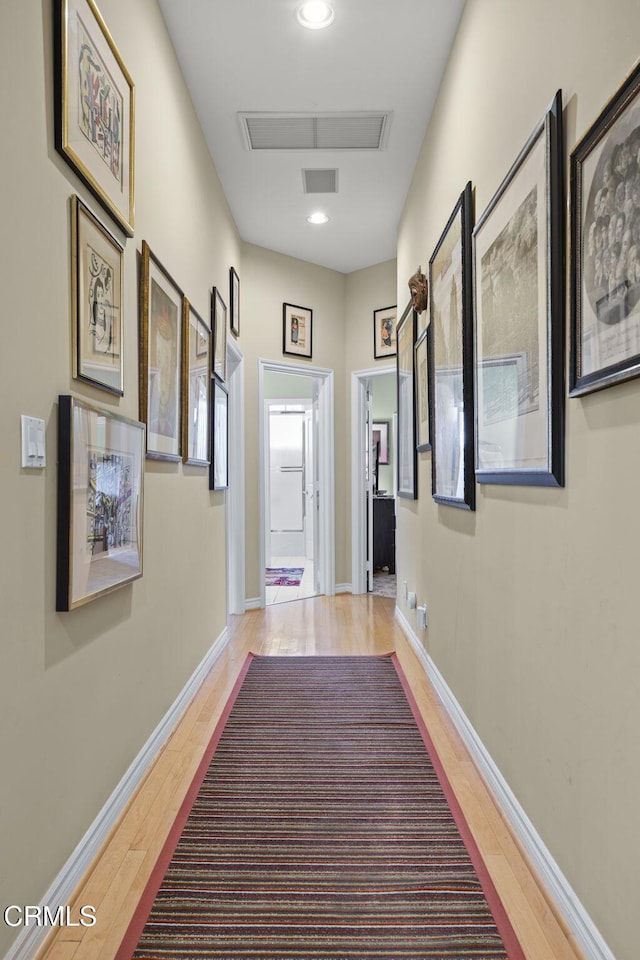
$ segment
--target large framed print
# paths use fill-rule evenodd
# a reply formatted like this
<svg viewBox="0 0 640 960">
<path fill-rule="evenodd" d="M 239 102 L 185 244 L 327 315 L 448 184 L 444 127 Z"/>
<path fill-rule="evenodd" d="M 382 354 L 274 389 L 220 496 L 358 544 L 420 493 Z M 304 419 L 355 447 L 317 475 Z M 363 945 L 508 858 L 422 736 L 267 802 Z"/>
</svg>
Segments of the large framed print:
<svg viewBox="0 0 640 960">
<path fill-rule="evenodd" d="M 436 502 L 464 509 L 475 510 L 473 351 L 472 237 L 473 219 L 472 187 L 470 181 L 460 196 L 429 262 L 430 309 L 429 342 L 429 370 L 432 457 L 432 496 Z"/>
<path fill-rule="evenodd" d="M 220 293 L 218 288 L 214 287 L 212 291 L 211 306 L 211 312 L 213 344 L 213 371 L 221 381 L 226 381 L 227 319 L 227 307 Z"/>
<path fill-rule="evenodd" d="M 147 425 L 147 458 L 182 461 L 182 379 L 183 293 L 151 251 L 147 243 L 143 240 L 141 271 L 139 401 L 140 418 Z"/>
<path fill-rule="evenodd" d="M 58 498 L 56 611 L 69 611 L 116 589 L 142 576 L 142 534 L 145 425 L 99 409 L 68 395 L 61 395 L 58 408 Z"/>
<path fill-rule="evenodd" d="M 134 235 L 134 138 L 135 118 L 133 82 L 94 0 L 54 0 L 55 20 L 55 138 L 56 148 L 128 236 Z"/>
<path fill-rule="evenodd" d="M 475 351 L 476 478 L 480 483 L 562 486 L 564 482 L 564 289 L 562 100 L 560 90 L 516 160 L 473 231 L 474 265 Z"/>
<path fill-rule="evenodd" d="M 374 359 L 381 359 L 389 357 L 395 357 L 397 348 L 396 341 L 397 304 L 389 307 L 373 310 L 374 353 Z"/>
<path fill-rule="evenodd" d="M 312 309 L 283 302 L 283 354 L 312 359 L 312 331 L 313 313 Z"/>
<path fill-rule="evenodd" d="M 228 472 L 228 393 L 226 387 L 214 376 L 212 380 L 213 390 L 211 424 L 211 444 L 212 456 L 210 468 L 210 482 L 209 486 L 211 490 L 219 490 L 226 489 L 229 483 Z"/>
<path fill-rule="evenodd" d="M 208 466 L 210 461 L 209 454 L 210 391 L 211 387 L 211 331 L 209 327 L 185 297 L 184 301 L 183 346 L 184 363 L 183 368 L 183 459 L 185 463 L 198 466 Z"/>
<path fill-rule="evenodd" d="M 416 396 L 416 450 L 420 453 L 431 450 L 430 433 L 429 400 L 428 341 L 428 328 L 425 328 L 417 338 L 414 350 L 415 390 Z"/>
<path fill-rule="evenodd" d="M 639 63 L 572 152 L 570 160 L 571 194 L 571 329 L 570 396 L 577 396 L 607 387 L 640 375 L 640 70 Z"/>
<path fill-rule="evenodd" d="M 390 445 L 389 440 L 390 420 L 372 421 L 372 440 L 373 444 L 378 446 L 378 465 L 388 465 L 390 462 Z"/>
<path fill-rule="evenodd" d="M 77 197 L 73 196 L 71 202 L 72 297 L 73 377 L 119 396 L 123 395 L 123 370 L 122 353 L 123 329 L 123 247 Z"/>
<path fill-rule="evenodd" d="M 417 499 L 417 458 L 415 438 L 414 365 L 414 348 L 416 339 L 417 315 L 410 301 L 397 325 L 397 347 L 398 433 L 397 442 L 398 484 L 398 496 L 411 499 Z"/>
<path fill-rule="evenodd" d="M 240 282 L 239 277 L 235 269 L 231 266 L 230 271 L 230 328 L 233 335 L 238 338 L 240 332 Z"/>
</svg>

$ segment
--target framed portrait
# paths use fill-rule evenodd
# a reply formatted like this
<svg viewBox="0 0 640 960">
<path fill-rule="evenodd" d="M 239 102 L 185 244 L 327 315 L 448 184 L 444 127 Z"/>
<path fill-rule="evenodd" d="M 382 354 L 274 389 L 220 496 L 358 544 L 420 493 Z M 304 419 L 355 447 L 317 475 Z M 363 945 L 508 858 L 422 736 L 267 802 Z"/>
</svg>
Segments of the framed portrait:
<svg viewBox="0 0 640 960">
<path fill-rule="evenodd" d="M 220 293 L 218 288 L 214 287 L 212 291 L 211 306 L 211 318 L 213 342 L 213 371 L 220 380 L 225 381 L 226 377 L 227 318 L 227 307 Z"/>
<path fill-rule="evenodd" d="M 228 470 L 228 392 L 225 385 L 214 376 L 212 382 L 213 392 L 211 422 L 211 443 L 212 457 L 210 467 L 210 481 L 209 486 L 211 490 L 219 490 L 226 489 L 229 483 Z"/>
<path fill-rule="evenodd" d="M 562 100 L 560 90 L 525 145 L 473 231 L 475 331 L 476 478 L 480 483 L 562 486 L 564 482 L 564 325 Z"/>
<path fill-rule="evenodd" d="M 389 434 L 390 420 L 384 420 L 382 421 L 374 421 L 372 424 L 372 442 L 378 445 L 378 463 L 381 465 L 388 465 L 390 461 Z"/>
<path fill-rule="evenodd" d="M 210 461 L 209 454 L 209 422 L 211 378 L 211 331 L 209 327 L 185 297 L 184 302 L 183 337 L 183 355 L 184 359 L 183 372 L 183 409 L 182 413 L 183 433 L 183 459 L 185 463 L 198 466 L 208 466 Z"/>
<path fill-rule="evenodd" d="M 231 266 L 230 271 L 230 328 L 233 335 L 238 337 L 240 333 L 240 284 L 239 277 L 235 269 Z"/>
<path fill-rule="evenodd" d="M 310 359 L 312 358 L 312 310 L 310 309 L 287 303 L 283 303 L 283 353 Z"/>
<path fill-rule="evenodd" d="M 398 435 L 397 439 L 398 489 L 398 496 L 411 499 L 417 499 L 417 456 L 415 438 L 415 392 L 414 350 L 416 339 L 417 315 L 410 301 L 397 324 L 397 386 L 398 394 L 397 409 Z"/>
<path fill-rule="evenodd" d="M 124 394 L 122 352 L 123 328 L 123 247 L 77 197 L 71 197 L 72 302 L 73 377 L 119 396 Z"/>
<path fill-rule="evenodd" d="M 464 509 L 475 510 L 473 351 L 473 304 L 471 263 L 473 216 L 472 186 L 469 181 L 457 202 L 429 262 L 430 318 L 428 341 L 432 458 L 432 496 L 436 502 Z"/>
<path fill-rule="evenodd" d="M 140 354 L 139 391 L 140 417 L 147 425 L 147 457 L 151 458 L 178 461 L 182 460 L 182 385 L 183 293 L 143 240 L 142 246 L 140 312 Z"/>
<path fill-rule="evenodd" d="M 58 151 L 128 236 L 134 236 L 134 84 L 94 0 L 54 0 L 55 70 L 55 143 Z"/>
<path fill-rule="evenodd" d="M 58 402 L 58 495 L 56 611 L 69 611 L 112 591 L 142 576 L 142 534 L 145 425 L 99 409 L 68 395 L 61 395 Z"/>
<path fill-rule="evenodd" d="M 396 336 L 397 304 L 386 308 L 374 310 L 373 315 L 374 339 L 374 359 L 379 359 L 396 356 Z"/>
<path fill-rule="evenodd" d="M 572 152 L 570 160 L 571 197 L 571 331 L 570 396 L 579 396 L 640 375 L 640 63 L 616 93 Z"/>
<path fill-rule="evenodd" d="M 427 341 L 428 329 L 426 327 L 417 338 L 414 350 L 415 390 L 416 400 L 416 452 L 425 452 L 431 450 L 429 414 L 429 398 L 428 345 Z"/>
</svg>

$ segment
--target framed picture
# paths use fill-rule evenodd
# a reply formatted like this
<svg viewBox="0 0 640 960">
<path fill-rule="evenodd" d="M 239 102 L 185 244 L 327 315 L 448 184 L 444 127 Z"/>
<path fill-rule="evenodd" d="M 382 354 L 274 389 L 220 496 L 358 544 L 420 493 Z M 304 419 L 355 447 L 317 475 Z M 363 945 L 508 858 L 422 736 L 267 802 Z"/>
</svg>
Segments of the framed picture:
<svg viewBox="0 0 640 960">
<path fill-rule="evenodd" d="M 140 356 L 139 389 L 140 418 L 147 425 L 147 458 L 182 461 L 181 399 L 182 395 L 182 345 L 184 309 L 182 292 L 175 282 L 151 252 L 147 242 L 142 242 L 140 329 Z"/>
<path fill-rule="evenodd" d="M 182 413 L 183 433 L 183 459 L 186 464 L 209 466 L 209 423 L 211 375 L 211 332 L 209 327 L 184 297 L 183 343 L 184 347 L 183 385 L 183 409 Z"/>
<path fill-rule="evenodd" d="M 397 305 L 375 310 L 373 314 L 374 338 L 374 359 L 379 359 L 396 356 L 396 333 Z"/>
<path fill-rule="evenodd" d="M 238 275 L 235 269 L 231 266 L 230 271 L 230 307 L 231 311 L 230 322 L 230 328 L 232 333 L 237 337 L 240 333 L 240 283 Z"/>
<path fill-rule="evenodd" d="M 214 287 L 212 291 L 211 308 L 211 315 L 213 339 L 213 371 L 223 383 L 226 379 L 226 355 L 227 333 L 227 307 L 218 289 Z"/>
<path fill-rule="evenodd" d="M 94 0 L 54 0 L 55 22 L 55 147 L 128 236 L 134 236 L 134 84 Z"/>
<path fill-rule="evenodd" d="M 212 458 L 210 468 L 210 481 L 209 486 L 211 490 L 219 490 L 228 488 L 228 393 L 226 387 L 214 376 L 212 379 L 213 389 L 211 424 L 211 440 Z"/>
<path fill-rule="evenodd" d="M 312 355 L 312 310 L 310 309 L 286 303 L 283 303 L 283 353 L 311 359 Z"/>
<path fill-rule="evenodd" d="M 71 204 L 72 300 L 73 377 L 120 396 L 124 395 L 122 353 L 123 329 L 123 247 L 76 196 L 72 196 Z"/>
<path fill-rule="evenodd" d="M 432 457 L 432 495 L 436 502 L 464 509 L 475 510 L 473 353 L 472 242 L 473 214 L 472 188 L 469 182 L 460 196 L 429 262 L 430 312 L 428 338 Z"/>
<path fill-rule="evenodd" d="M 372 423 L 372 442 L 378 445 L 378 464 L 387 466 L 390 462 L 389 449 L 389 434 L 390 420 L 376 421 Z"/>
<path fill-rule="evenodd" d="M 416 401 L 416 451 L 425 452 L 431 450 L 429 415 L 429 400 L 428 349 L 427 340 L 428 328 L 425 328 L 417 338 L 414 350 L 415 387 Z"/>
<path fill-rule="evenodd" d="M 397 449 L 398 475 L 398 496 L 413 499 L 417 499 L 417 459 L 415 437 L 415 417 L 414 368 L 417 316 L 410 301 L 397 325 L 397 379 L 398 401 L 397 408 L 398 428 Z"/>
<path fill-rule="evenodd" d="M 56 611 L 69 611 L 116 589 L 142 576 L 142 535 L 145 428 L 142 424 L 93 407 L 69 395 L 61 395 L 58 408 L 58 498 Z"/>
<path fill-rule="evenodd" d="M 578 396 L 639 376 L 640 370 L 640 63 L 610 101 L 570 155 L 571 191 L 571 331 L 570 396 Z"/>
<path fill-rule="evenodd" d="M 562 105 L 560 90 L 524 147 L 473 231 L 475 293 L 476 477 L 482 483 L 562 486 L 564 482 L 564 323 Z"/>
</svg>

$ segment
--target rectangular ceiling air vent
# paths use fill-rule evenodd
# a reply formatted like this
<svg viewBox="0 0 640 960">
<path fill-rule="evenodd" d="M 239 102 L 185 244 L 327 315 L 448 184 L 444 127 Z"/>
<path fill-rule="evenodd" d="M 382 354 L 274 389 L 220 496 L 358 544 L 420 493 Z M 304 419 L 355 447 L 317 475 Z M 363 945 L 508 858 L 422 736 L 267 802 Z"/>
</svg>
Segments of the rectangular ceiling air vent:
<svg viewBox="0 0 640 960">
<path fill-rule="evenodd" d="M 385 146 L 391 116 L 389 112 L 379 111 L 375 112 L 321 113 L 239 113 L 246 144 L 249 150 L 381 150 Z"/>
<path fill-rule="evenodd" d="M 307 194 L 321 194 L 338 193 L 338 188 L 337 184 L 338 176 L 338 170 L 334 168 L 332 169 L 302 169 L 304 192 Z"/>
</svg>

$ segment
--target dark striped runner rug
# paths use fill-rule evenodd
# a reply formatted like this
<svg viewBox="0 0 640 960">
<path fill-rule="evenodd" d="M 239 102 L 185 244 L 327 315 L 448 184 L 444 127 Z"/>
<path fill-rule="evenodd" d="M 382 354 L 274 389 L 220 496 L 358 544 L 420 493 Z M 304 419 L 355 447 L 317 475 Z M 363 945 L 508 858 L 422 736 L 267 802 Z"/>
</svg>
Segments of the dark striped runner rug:
<svg viewBox="0 0 640 960">
<path fill-rule="evenodd" d="M 115 960 L 155 960 L 402 960 L 524 960 L 524 955 L 449 784 L 396 657 L 249 657 Z"/>
</svg>

